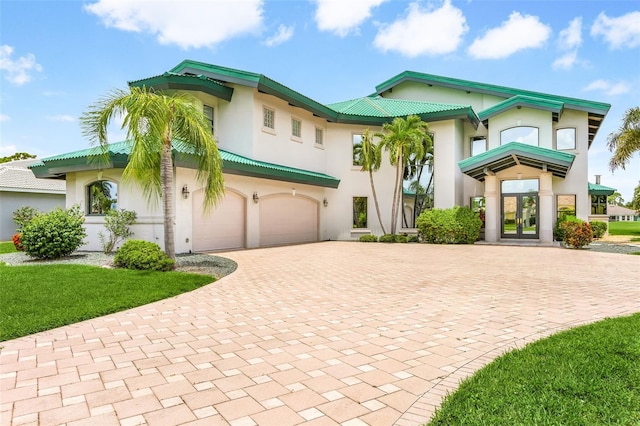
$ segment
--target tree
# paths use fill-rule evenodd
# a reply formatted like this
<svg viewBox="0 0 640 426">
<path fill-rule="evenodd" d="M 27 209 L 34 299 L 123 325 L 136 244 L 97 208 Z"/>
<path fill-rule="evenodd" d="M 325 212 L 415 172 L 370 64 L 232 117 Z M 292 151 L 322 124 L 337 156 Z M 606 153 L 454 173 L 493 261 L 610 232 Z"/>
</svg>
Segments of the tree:
<svg viewBox="0 0 640 426">
<path fill-rule="evenodd" d="M 421 161 L 425 154 L 423 140 L 428 136 L 429 132 L 428 125 L 417 116 L 411 115 L 405 119 L 397 116 L 391 123 L 384 123 L 382 133 L 377 134 L 381 139 L 380 145 L 389 152 L 390 161 L 392 165 L 396 167 L 395 182 L 392 204 L 391 233 L 396 234 L 398 216 L 400 212 L 403 195 L 403 177 L 405 168 L 410 158 L 414 158 L 417 161 Z"/>
<path fill-rule="evenodd" d="M 34 155 L 24 152 L 19 152 L 10 156 L 0 157 L 0 163 L 2 163 L 21 160 L 32 159 L 36 158 L 36 155 Z"/>
<path fill-rule="evenodd" d="M 630 208 L 634 209 L 638 212 L 640 212 L 640 183 L 639 183 L 634 190 L 634 193 L 632 201 L 630 203 Z"/>
<path fill-rule="evenodd" d="M 362 135 L 361 142 L 354 146 L 354 163 L 361 166 L 361 171 L 367 171 L 368 173 L 378 220 L 384 235 L 386 231 L 381 218 L 381 215 L 373 178 L 373 172 L 378 171 L 381 165 L 381 153 L 380 146 L 373 142 L 373 135 L 370 134 L 369 129 L 365 129 Z"/>
<path fill-rule="evenodd" d="M 640 107 L 634 107 L 627 110 L 623 118 L 623 123 L 617 132 L 611 133 L 608 137 L 608 145 L 609 150 L 614 152 L 609 164 L 612 171 L 620 167 L 624 170 L 627 164 L 635 152 L 640 152 Z"/>
<path fill-rule="evenodd" d="M 186 145 L 193 155 L 197 167 L 196 180 L 204 186 L 204 209 L 208 210 L 214 205 L 224 192 L 224 183 L 222 173 L 222 161 L 209 124 L 201 110 L 197 108 L 194 97 L 184 94 L 170 94 L 145 88 L 131 87 L 129 91 L 123 90 L 115 90 L 88 108 L 81 118 L 84 135 L 94 144 L 98 143 L 102 150 L 103 162 L 107 153 L 107 127 L 115 116 L 124 116 L 122 129 L 127 129 L 127 140 L 130 150 L 128 161 L 123 173 L 123 180 L 137 182 L 150 202 L 162 198 L 164 222 L 164 240 L 165 252 L 171 259 L 175 259 L 174 224 L 174 183 L 172 149 L 173 143 L 177 142 Z"/>
<path fill-rule="evenodd" d="M 607 203 L 610 205 L 614 205 L 623 206 L 624 204 L 624 200 L 619 192 L 618 193 L 617 191 L 607 197 Z"/>
</svg>

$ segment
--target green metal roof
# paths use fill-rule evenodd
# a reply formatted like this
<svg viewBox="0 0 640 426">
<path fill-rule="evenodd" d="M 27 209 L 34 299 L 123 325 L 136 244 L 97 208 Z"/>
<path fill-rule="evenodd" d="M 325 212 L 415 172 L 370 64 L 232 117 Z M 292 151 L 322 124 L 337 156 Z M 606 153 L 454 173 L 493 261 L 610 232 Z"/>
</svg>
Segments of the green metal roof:
<svg viewBox="0 0 640 426">
<path fill-rule="evenodd" d="M 588 183 L 588 191 L 589 195 L 604 195 L 608 196 L 613 194 L 616 190 L 616 189 L 605 186 L 604 185 Z"/>
<path fill-rule="evenodd" d="M 255 160 L 223 150 L 219 150 L 223 163 L 223 172 L 233 174 L 319 186 L 333 188 L 337 188 L 340 180 L 331 176 L 321 173 Z M 102 154 L 100 146 L 45 158 L 30 167 L 38 178 L 61 178 L 67 173 L 104 168 L 104 165 L 89 162 L 90 157 Z M 126 167 L 130 150 L 130 144 L 126 141 L 108 144 L 109 168 L 122 168 Z M 173 141 L 173 152 L 176 166 L 194 168 L 195 164 L 190 146 L 178 140 Z"/>
<path fill-rule="evenodd" d="M 344 122 L 348 121 L 348 116 L 362 117 L 360 116 L 375 117 L 379 117 L 387 121 L 391 118 L 412 115 L 416 115 L 425 121 L 434 121 L 448 119 L 459 118 L 468 119 L 476 128 L 480 122 L 470 105 L 449 104 L 393 99 L 385 98 L 378 96 L 373 97 L 364 97 L 331 104 L 327 105 L 339 114 L 339 121 Z"/>
<path fill-rule="evenodd" d="M 522 165 L 550 171 L 553 175 L 564 178 L 571 166 L 575 158 L 574 154 L 554 150 L 525 144 L 518 142 L 510 142 L 501 146 L 472 157 L 462 160 L 458 164 L 462 172 L 478 180 L 483 181 L 487 173 L 495 173 L 518 165 Z"/>
<path fill-rule="evenodd" d="M 233 93 L 233 89 L 203 75 L 186 75 L 169 72 L 165 72 L 164 74 L 157 76 L 130 82 L 128 84 L 135 87 L 153 87 L 159 90 L 186 90 L 201 91 L 225 100 L 230 101 Z"/>
<path fill-rule="evenodd" d="M 510 109 L 524 107 L 548 111 L 552 113 L 554 121 L 557 121 L 562 113 L 564 107 L 564 103 L 558 101 L 530 96 L 521 95 L 517 95 L 508 99 L 478 113 L 479 119 L 484 122 L 486 127 L 489 118 L 502 113 Z"/>
</svg>

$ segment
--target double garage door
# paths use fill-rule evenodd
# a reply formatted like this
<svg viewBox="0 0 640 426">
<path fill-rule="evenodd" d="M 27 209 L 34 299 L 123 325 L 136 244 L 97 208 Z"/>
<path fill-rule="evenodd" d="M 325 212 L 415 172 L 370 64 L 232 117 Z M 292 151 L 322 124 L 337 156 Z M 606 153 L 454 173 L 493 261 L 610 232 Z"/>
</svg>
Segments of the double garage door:
<svg viewBox="0 0 640 426">
<path fill-rule="evenodd" d="M 318 204 L 313 200 L 299 196 L 295 197 L 289 194 L 277 194 L 261 198 L 258 205 L 259 211 L 259 246 L 268 246 L 318 241 Z M 205 215 L 202 210 L 203 196 L 202 191 L 196 191 L 193 196 L 193 251 L 200 252 L 207 251 L 237 249 L 246 247 L 247 235 L 247 216 L 246 211 L 247 199 L 232 191 L 227 190 L 224 197 L 209 214 Z"/>
</svg>

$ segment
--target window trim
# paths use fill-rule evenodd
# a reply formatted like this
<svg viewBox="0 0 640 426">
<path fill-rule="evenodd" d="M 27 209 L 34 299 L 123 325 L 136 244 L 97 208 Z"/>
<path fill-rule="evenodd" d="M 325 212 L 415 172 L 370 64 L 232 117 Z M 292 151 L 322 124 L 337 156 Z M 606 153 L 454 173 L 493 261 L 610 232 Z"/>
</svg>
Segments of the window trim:
<svg viewBox="0 0 640 426">
<path fill-rule="evenodd" d="M 205 117 L 210 124 L 210 128 L 213 136 L 214 135 L 215 137 L 215 128 L 216 130 L 215 121 L 216 116 L 215 111 L 215 107 L 205 104 L 203 104 L 203 113 Z M 205 111 L 208 107 L 211 111 L 211 119 L 209 119 L 209 118 Z"/>
<path fill-rule="evenodd" d="M 84 193 L 86 198 L 85 209 L 85 216 L 90 216 L 94 217 L 99 216 L 105 216 L 107 212 L 111 209 L 118 209 L 118 187 L 119 185 L 116 181 L 108 179 L 97 179 L 90 182 L 85 185 Z M 101 205 L 99 212 L 92 212 L 93 197 L 91 193 L 91 186 L 100 182 L 108 182 L 114 186 L 115 186 L 115 197 L 111 199 L 116 201 L 111 203 L 108 210 L 104 211 L 103 210 Z"/>
<path fill-rule="evenodd" d="M 575 127 L 560 127 L 562 128 L 557 128 L 556 127 L 554 137 L 555 135 L 554 143 L 555 141 L 555 149 L 559 151 L 573 151 L 577 149 L 577 128 Z M 561 130 L 573 130 L 574 132 L 574 137 L 573 141 L 574 143 L 573 148 L 558 148 L 558 131 L 560 131 Z"/>
<path fill-rule="evenodd" d="M 291 140 L 298 142 L 303 142 L 302 135 L 302 121 L 299 117 L 291 116 L 291 137 L 290 135 Z M 298 122 L 299 123 L 298 132 L 299 130 L 299 135 L 294 134 L 294 121 Z"/>
<path fill-rule="evenodd" d="M 512 140 L 505 142 L 503 140 L 503 136 L 502 136 L 504 132 L 512 129 L 523 128 L 537 129 L 536 130 L 537 136 L 536 145 L 527 144 L 527 145 L 536 146 L 540 147 L 540 128 L 536 126 L 526 125 L 517 125 L 500 130 L 500 146 L 507 144 L 505 143 L 514 142 L 518 142 L 514 140 Z M 525 142 L 521 142 L 519 143 L 523 143 Z"/>
<path fill-rule="evenodd" d="M 352 145 L 351 143 L 352 151 L 352 165 L 351 163 L 352 170 L 356 170 L 360 171 L 362 167 L 355 162 L 355 157 L 354 146 L 355 148 L 354 138 L 355 136 L 359 136 L 362 141 L 362 139 L 363 133 L 353 132 L 351 133 Z"/>
<path fill-rule="evenodd" d="M 471 138 L 470 136 L 469 153 L 469 157 L 473 157 L 473 156 L 481 154 L 488 151 L 488 140 L 487 136 L 472 136 Z M 481 153 L 474 154 L 473 149 L 474 143 L 475 141 L 479 141 L 484 139 L 485 143 L 484 151 L 480 152 Z"/>
<path fill-rule="evenodd" d="M 276 117 L 276 112 L 275 108 L 269 107 L 265 105 L 263 105 L 262 112 L 263 110 L 262 123 L 262 131 L 268 133 L 275 135 L 276 133 L 275 127 Z M 273 127 L 270 127 L 265 124 L 267 120 L 266 119 L 266 114 L 268 110 L 271 114 L 271 123 Z"/>
<path fill-rule="evenodd" d="M 323 127 L 315 126 L 314 139 L 314 146 L 317 148 L 324 149 L 324 140 L 325 130 Z M 318 143 L 318 132 L 320 132 L 321 138 L 320 143 Z"/>
<path fill-rule="evenodd" d="M 369 219 L 368 208 L 369 200 L 367 196 L 352 196 L 352 223 L 351 230 L 365 230 L 369 229 L 368 225 L 369 225 L 368 221 Z M 365 218 L 366 222 L 364 227 L 357 227 L 357 221 L 355 220 L 356 208 L 356 199 L 364 199 L 365 201 L 364 208 L 365 206 Z"/>
</svg>

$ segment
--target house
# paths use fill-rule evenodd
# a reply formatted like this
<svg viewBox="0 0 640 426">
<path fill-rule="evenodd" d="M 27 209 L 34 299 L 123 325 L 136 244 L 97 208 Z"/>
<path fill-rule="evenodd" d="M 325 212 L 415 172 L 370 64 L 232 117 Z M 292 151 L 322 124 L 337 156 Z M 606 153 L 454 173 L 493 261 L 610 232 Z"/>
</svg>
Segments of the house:
<svg viewBox="0 0 640 426">
<path fill-rule="evenodd" d="M 557 217 L 568 210 L 587 221 L 591 216 L 591 202 L 587 180 L 587 152 L 611 105 L 603 103 L 409 71 L 397 75 L 377 86 L 374 93 L 360 98 L 324 105 L 264 75 L 187 60 L 163 74 L 128 83 L 132 86 L 191 92 L 202 108 L 221 149 L 226 190 L 224 198 L 208 216 L 201 209 L 203 195 L 194 178 L 195 174 L 188 152 L 179 142 L 174 143 L 175 183 L 176 197 L 176 252 L 245 248 L 325 240 L 350 240 L 369 233 L 381 235 L 367 172 L 354 165 L 354 147 L 359 144 L 363 130 L 380 131 L 383 123 L 413 114 L 428 122 L 434 140 L 433 191 L 435 207 L 484 206 L 486 241 L 532 240 L 542 244 L 552 244 L 552 230 Z M 96 237 L 104 221 L 90 190 L 96 185 L 108 185 L 114 195 L 112 205 L 138 212 L 135 236 L 163 244 L 161 207 L 147 203 L 138 188 L 121 182 L 122 170 L 127 161 L 127 143 L 110 145 L 111 166 L 101 169 L 87 161 L 91 149 L 46 158 L 31 168 L 38 177 L 67 179 L 67 206 L 79 203 L 87 210 L 88 249 L 100 249 Z M 374 178 L 384 225 L 389 230 L 394 171 L 386 158 Z M 413 217 L 413 201 L 406 195 L 402 215 Z M 412 221 L 401 221 L 406 226 L 413 226 Z"/>
<path fill-rule="evenodd" d="M 13 212 L 22 207 L 29 206 L 41 211 L 49 211 L 58 207 L 65 208 L 65 200 L 66 184 L 63 180 L 38 179 L 27 166 L 38 162 L 38 160 L 22 160 L 0 164 L 0 241 L 9 241 L 17 229 L 13 219 Z"/>
<path fill-rule="evenodd" d="M 608 210 L 609 222 L 623 221 L 640 221 L 640 212 L 635 210 L 616 205 L 609 205 Z"/>
</svg>

